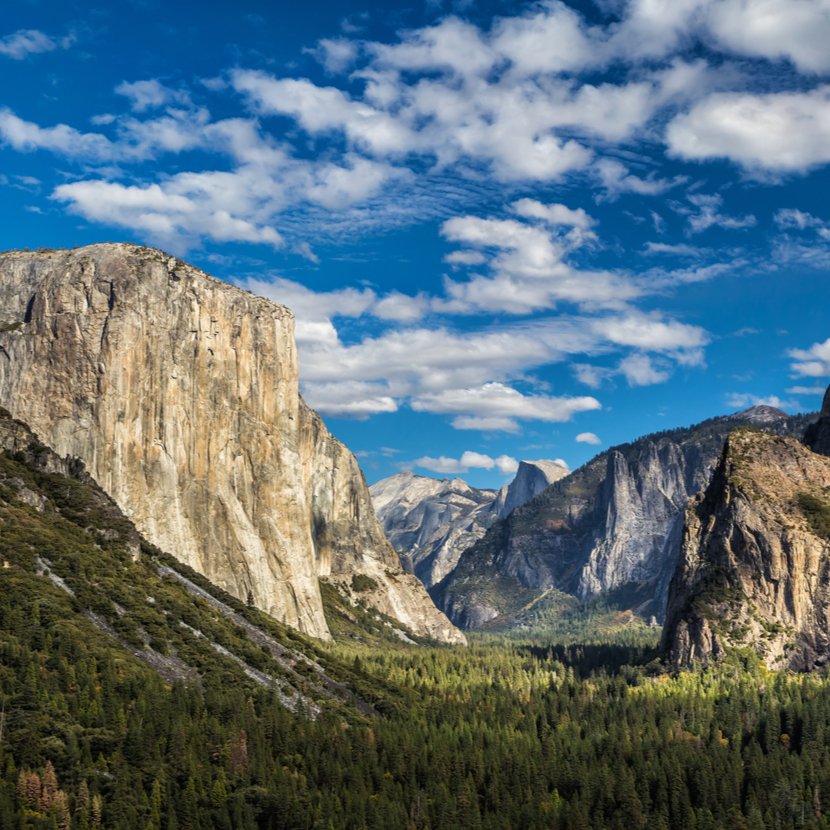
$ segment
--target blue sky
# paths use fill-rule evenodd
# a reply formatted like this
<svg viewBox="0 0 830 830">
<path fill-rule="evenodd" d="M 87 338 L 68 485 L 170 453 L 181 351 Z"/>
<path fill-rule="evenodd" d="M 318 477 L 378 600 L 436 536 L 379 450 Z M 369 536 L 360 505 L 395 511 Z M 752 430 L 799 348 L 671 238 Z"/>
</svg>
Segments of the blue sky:
<svg viewBox="0 0 830 830">
<path fill-rule="evenodd" d="M 361 460 L 370 482 L 407 467 L 423 474 L 459 474 L 477 486 L 496 486 L 509 479 L 518 459 L 559 457 L 575 468 L 605 446 L 764 402 L 795 412 L 817 409 L 830 372 L 830 4 L 825 0 L 605 0 L 592 2 L 230 3 L 92 3 L 28 0 L 3 11 L 0 37 L 0 248 L 59 247 L 122 239 L 155 245 L 296 310 L 303 394 Z"/>
</svg>

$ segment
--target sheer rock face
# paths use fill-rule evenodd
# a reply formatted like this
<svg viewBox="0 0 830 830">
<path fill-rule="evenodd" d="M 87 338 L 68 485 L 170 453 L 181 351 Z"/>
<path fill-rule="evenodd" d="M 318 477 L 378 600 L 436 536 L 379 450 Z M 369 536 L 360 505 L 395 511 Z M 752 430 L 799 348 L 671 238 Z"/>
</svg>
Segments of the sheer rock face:
<svg viewBox="0 0 830 830">
<path fill-rule="evenodd" d="M 498 518 L 504 518 L 517 508 L 525 504 L 542 492 L 553 483 L 565 477 L 570 471 L 564 464 L 553 461 L 541 460 L 520 461 L 516 475 L 512 482 L 500 491 L 497 506 L 497 512 Z"/>
<path fill-rule="evenodd" d="M 550 587 L 585 599 L 603 593 L 620 592 L 637 612 L 663 618 L 668 587 L 679 555 L 685 503 L 707 485 L 729 431 L 747 422 L 769 430 L 801 435 L 809 420 L 804 416 L 788 417 L 785 412 L 769 407 L 756 407 L 745 412 L 706 421 L 695 426 L 646 437 L 606 451 L 547 489 L 502 521 L 495 522 L 482 539 L 462 554 L 454 571 L 430 591 L 439 606 L 461 627 L 476 627 L 493 620 L 507 620 Z"/>
<path fill-rule="evenodd" d="M 416 583 L 403 573 L 375 518 L 361 472 L 353 456 L 332 436 L 299 396 L 293 317 L 289 310 L 230 286 L 158 251 L 131 245 L 97 245 L 71 251 L 0 254 L 0 402 L 60 455 L 80 458 L 96 481 L 113 498 L 146 537 L 242 600 L 251 595 L 257 606 L 307 634 L 329 638 L 317 577 L 341 578 L 367 572 L 381 583 L 378 606 L 417 632 L 452 641 L 461 638 Z"/>
<path fill-rule="evenodd" d="M 494 509 L 498 493 L 493 490 L 479 490 L 471 487 L 459 478 L 439 480 L 406 472 L 383 479 L 370 487 L 370 493 L 379 519 L 392 544 L 399 554 L 405 569 L 413 573 L 429 588 L 447 575 L 454 567 L 463 550 L 482 537 L 486 530 L 496 517 Z"/>
<path fill-rule="evenodd" d="M 568 472 L 566 467 L 556 462 L 540 460 L 520 462 L 515 479 L 499 491 L 473 488 L 461 479 L 436 479 L 405 472 L 383 479 L 369 488 L 379 520 L 407 570 L 415 573 L 428 589 L 433 587 L 452 571 L 464 550 L 480 539 L 493 522 L 525 503 Z"/>
<path fill-rule="evenodd" d="M 664 656 L 676 665 L 717 660 L 733 648 L 748 648 L 757 652 L 769 667 L 808 670 L 827 662 L 830 652 L 830 460 L 809 450 L 795 439 L 740 429 L 730 435 L 709 488 L 690 503 L 686 515 L 681 557 L 670 587 L 662 645 Z"/>
</svg>

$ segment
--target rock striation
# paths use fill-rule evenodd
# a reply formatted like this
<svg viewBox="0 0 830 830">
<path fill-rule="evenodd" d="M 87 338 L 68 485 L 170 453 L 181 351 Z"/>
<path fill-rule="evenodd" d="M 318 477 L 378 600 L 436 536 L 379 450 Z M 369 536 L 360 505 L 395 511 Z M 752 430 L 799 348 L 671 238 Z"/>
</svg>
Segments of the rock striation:
<svg viewBox="0 0 830 830">
<path fill-rule="evenodd" d="M 417 633 L 456 643 L 463 638 L 434 606 L 415 578 L 403 572 L 375 517 L 363 476 L 353 456 L 328 431 L 299 395 L 292 312 L 211 277 L 160 251 L 126 244 L 104 244 L 68 251 L 12 252 L 0 255 L 0 402 L 60 455 L 80 458 L 96 482 L 114 499 L 145 537 L 238 598 L 249 599 L 276 618 L 314 637 L 329 638 L 318 579 L 346 582 L 356 573 L 370 575 L 378 585 L 371 602 Z"/>
<path fill-rule="evenodd" d="M 369 488 L 379 520 L 407 570 L 414 573 L 428 589 L 438 583 L 452 571 L 463 551 L 481 538 L 488 527 L 568 473 L 568 469 L 560 462 L 539 460 L 520 462 L 515 479 L 499 491 L 473 488 L 460 478 L 438 479 L 403 472 L 381 480 Z"/>
<path fill-rule="evenodd" d="M 495 519 L 494 506 L 499 492 L 492 490 L 479 490 L 471 487 L 460 478 L 437 479 L 404 472 L 379 481 L 369 488 L 378 518 L 406 570 L 416 575 L 427 588 L 442 580 L 454 567 L 462 552 L 480 538 Z"/>
<path fill-rule="evenodd" d="M 670 587 L 662 645 L 663 655 L 676 666 L 718 660 L 735 648 L 755 651 L 769 667 L 808 670 L 826 663 L 830 657 L 830 458 L 815 453 L 793 438 L 742 429 L 730 434 L 710 486 L 693 500 L 686 511 L 681 556 Z"/>
<path fill-rule="evenodd" d="M 729 431 L 746 423 L 771 431 L 801 436 L 810 419 L 806 416 L 788 416 L 780 410 L 762 405 L 734 415 L 711 419 L 691 427 L 659 433 L 607 450 L 491 526 L 482 539 L 462 554 L 455 569 L 431 591 L 433 598 L 458 626 L 475 628 L 485 624 L 506 621 L 551 588 L 586 599 L 601 594 L 611 594 L 641 614 L 662 619 L 669 585 L 679 554 L 684 510 L 688 499 L 706 487 Z"/>
</svg>

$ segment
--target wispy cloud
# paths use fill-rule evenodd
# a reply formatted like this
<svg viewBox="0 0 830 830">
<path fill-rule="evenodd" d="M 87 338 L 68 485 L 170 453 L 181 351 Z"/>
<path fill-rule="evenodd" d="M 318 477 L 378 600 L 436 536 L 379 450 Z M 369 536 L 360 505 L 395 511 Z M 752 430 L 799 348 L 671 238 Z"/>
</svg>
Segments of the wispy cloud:
<svg viewBox="0 0 830 830">
<path fill-rule="evenodd" d="M 16 60 L 22 60 L 32 55 L 68 48 L 74 43 L 75 39 L 72 34 L 59 37 L 50 36 L 39 30 L 31 29 L 22 29 L 0 38 L 0 55 Z"/>
</svg>

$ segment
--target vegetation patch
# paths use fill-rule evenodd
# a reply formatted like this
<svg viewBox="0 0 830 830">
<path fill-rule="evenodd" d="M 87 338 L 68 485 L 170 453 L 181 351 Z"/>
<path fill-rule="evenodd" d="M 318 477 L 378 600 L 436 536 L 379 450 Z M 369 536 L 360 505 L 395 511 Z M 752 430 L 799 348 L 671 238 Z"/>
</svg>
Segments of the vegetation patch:
<svg viewBox="0 0 830 830">
<path fill-rule="evenodd" d="M 379 586 L 376 580 L 369 576 L 364 574 L 354 574 L 351 580 L 351 586 L 352 590 L 358 593 L 363 593 L 375 590 Z"/>
<path fill-rule="evenodd" d="M 796 497 L 798 506 L 806 518 L 813 533 L 821 538 L 830 540 L 830 500 L 825 497 L 820 497 L 807 492 L 799 492 Z"/>
</svg>

